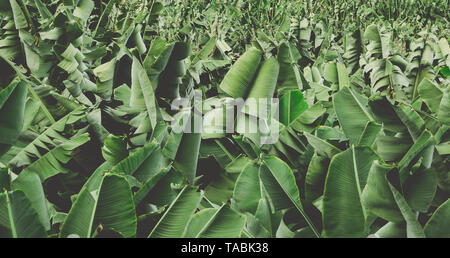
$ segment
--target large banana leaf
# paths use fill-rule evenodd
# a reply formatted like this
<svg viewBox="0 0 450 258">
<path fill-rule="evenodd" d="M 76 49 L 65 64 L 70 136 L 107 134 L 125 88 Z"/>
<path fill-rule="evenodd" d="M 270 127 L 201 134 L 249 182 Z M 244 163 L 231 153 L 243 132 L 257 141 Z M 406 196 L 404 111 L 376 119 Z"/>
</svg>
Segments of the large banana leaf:
<svg viewBox="0 0 450 258">
<path fill-rule="evenodd" d="M 320 156 L 315 153 L 312 157 L 307 170 L 305 182 L 305 195 L 306 199 L 312 201 L 316 199 L 322 195 L 325 183 L 325 180 L 328 169 L 329 161 L 327 158 Z"/>
<path fill-rule="evenodd" d="M 333 104 L 336 114 L 341 126 L 343 131 L 349 140 L 351 144 L 357 144 L 366 126 L 367 122 L 373 120 L 372 116 L 368 112 L 366 107 L 367 103 L 367 99 L 352 90 L 351 88 L 345 87 L 333 96 Z"/>
<path fill-rule="evenodd" d="M 383 128 L 390 131 L 395 132 L 402 132 L 407 130 L 404 125 L 399 118 L 394 110 L 392 105 L 386 97 L 374 96 L 369 99 L 368 105 L 373 114 L 374 118 L 378 123 L 383 124 Z"/>
<path fill-rule="evenodd" d="M 203 228 L 205 228 L 206 222 L 210 221 L 218 211 L 218 209 L 216 208 L 206 208 L 199 211 L 194 214 L 186 229 L 186 233 L 184 237 L 188 238 L 192 238 L 197 237 L 200 232 L 201 232 Z"/>
<path fill-rule="evenodd" d="M 137 106 L 138 108 L 145 107 L 151 122 L 152 128 L 155 128 L 157 120 L 157 111 L 156 100 L 154 91 L 157 86 L 153 86 L 146 72 L 138 59 L 135 57 L 133 58 L 132 73 L 132 77 L 133 81 L 131 94 L 130 105 L 131 107 Z"/>
<path fill-rule="evenodd" d="M 412 210 L 421 212 L 426 213 L 430 207 L 435 195 L 437 188 L 437 176 L 434 170 L 430 169 L 422 169 L 424 170 L 417 171 L 412 175 L 406 179 L 404 183 L 403 188 L 404 197 L 408 203 Z"/>
<path fill-rule="evenodd" d="M 441 122 L 447 125 L 450 125 L 450 99 L 450 87 L 448 87 L 444 90 L 444 94 L 441 100 L 440 106 L 438 114 L 438 118 L 439 118 Z"/>
<path fill-rule="evenodd" d="M 148 74 L 149 78 L 153 85 L 157 85 L 159 76 L 163 72 L 166 67 L 173 50 L 175 44 L 170 44 L 166 43 L 164 39 L 160 38 L 156 38 L 156 39 L 152 41 L 149 50 L 145 59 L 143 65 Z"/>
<path fill-rule="evenodd" d="M 27 91 L 27 84 L 19 79 L 15 79 L 11 84 L 0 92 L 0 155 L 4 153 L 18 138 L 23 126 L 24 118 L 24 114 L 26 101 Z"/>
<path fill-rule="evenodd" d="M 288 165 L 276 157 L 269 156 L 263 158 L 264 165 L 260 166 L 260 178 L 263 186 L 268 195 L 269 200 L 272 206 L 276 210 L 286 209 L 294 206 L 297 210 L 304 218 L 316 237 L 320 237 L 315 226 L 304 210 L 300 199 L 299 190 L 296 184 L 293 172 Z"/>
<path fill-rule="evenodd" d="M 189 186 L 185 186 L 180 192 L 161 218 L 151 232 L 148 237 L 151 238 L 179 238 L 184 236 L 188 223 L 191 221 L 192 217 L 202 198 L 202 194 L 195 188 Z"/>
<path fill-rule="evenodd" d="M 80 0 L 78 4 L 73 13 L 74 16 L 79 18 L 81 20 L 82 24 L 86 24 L 87 21 L 90 15 L 94 8 L 94 2 L 91 0 Z"/>
<path fill-rule="evenodd" d="M 424 238 L 425 236 L 424 230 L 418 221 L 415 214 L 406 201 L 399 190 L 399 181 L 400 179 L 397 170 L 392 170 L 387 173 L 387 179 L 394 198 L 406 222 L 406 234 L 408 238 Z"/>
<path fill-rule="evenodd" d="M 279 121 L 287 126 L 306 110 L 308 109 L 308 105 L 304 99 L 303 94 L 298 90 L 293 90 L 287 92 L 280 100 Z"/>
<path fill-rule="evenodd" d="M 255 213 L 261 198 L 261 194 L 259 174 L 259 166 L 252 163 L 248 163 L 243 169 L 236 181 L 233 193 L 233 199 L 235 200 L 237 205 L 242 212 L 247 211 Z"/>
<path fill-rule="evenodd" d="M 170 166 L 165 168 L 164 168 L 159 171 L 151 176 L 148 180 L 144 182 L 143 186 L 135 193 L 134 197 L 134 201 L 136 205 L 136 206 L 140 204 L 148 194 L 157 184 L 164 176 L 166 176 L 169 171 L 170 171 L 171 167 Z"/>
<path fill-rule="evenodd" d="M 70 211 L 61 227 L 60 237 L 67 237 L 71 235 L 76 235 L 82 238 L 87 238 L 91 237 L 95 229 L 100 225 L 104 228 L 111 229 L 119 233 L 124 237 L 133 237 L 136 233 L 136 224 L 137 222 L 134 203 L 130 186 L 126 179 L 120 176 L 112 174 L 103 174 L 108 165 L 101 166 L 93 175 L 92 181 L 88 181 L 77 196 Z"/>
<path fill-rule="evenodd" d="M 245 98 L 250 90 L 251 83 L 257 71 L 261 57 L 262 53 L 261 51 L 255 48 L 251 48 L 245 52 L 232 66 L 222 81 L 219 87 L 226 93 L 231 96 L 235 98 Z"/>
<path fill-rule="evenodd" d="M 404 219 L 400 211 L 390 190 L 386 175 L 393 167 L 386 165 L 382 164 L 378 161 L 375 161 L 371 167 L 369 173 L 366 186 L 364 188 L 361 198 L 363 204 L 366 210 L 388 221 L 399 223 L 403 221 Z"/>
<path fill-rule="evenodd" d="M 339 85 L 339 89 L 343 89 L 345 87 L 349 87 L 349 79 L 348 72 L 344 64 L 340 63 L 327 63 L 324 68 L 324 75 L 325 79 L 331 82 Z"/>
<path fill-rule="evenodd" d="M 425 165 L 425 168 L 429 168 L 430 164 L 426 164 L 432 159 L 433 152 L 431 152 L 431 158 L 430 156 L 429 149 L 432 148 L 432 143 L 433 139 L 431 134 L 428 130 L 424 130 L 422 134 L 418 138 L 415 143 L 411 146 L 407 152 L 399 162 L 398 165 L 400 169 L 399 174 L 400 172 L 400 178 L 403 183 L 409 176 L 409 172 L 412 167 L 415 163 L 414 160 L 421 156 L 422 157 L 423 165 Z"/>
<path fill-rule="evenodd" d="M 96 93 L 100 95 L 105 99 L 109 100 L 111 97 L 113 90 L 113 86 L 115 75 L 115 71 L 117 63 L 117 57 L 114 57 L 113 59 L 98 66 L 93 70 L 94 75 L 98 78 L 97 87 L 95 90 Z"/>
<path fill-rule="evenodd" d="M 137 222 L 136 213 L 131 190 L 129 183 L 123 177 L 115 175 L 106 175 L 103 181 L 98 198 L 95 216 L 95 223 L 104 226 L 102 228 L 111 229 L 119 233 L 124 237 L 134 237 L 136 233 Z"/>
<path fill-rule="evenodd" d="M 331 161 L 326 180 L 323 201 L 323 224 L 326 237 L 366 237 L 367 233 L 365 220 L 367 215 L 362 203 L 362 191 L 366 185 L 367 179 L 372 162 L 378 158 L 372 149 L 365 147 L 353 147 L 333 157 Z"/>
<path fill-rule="evenodd" d="M 427 237 L 442 238 L 446 238 L 450 237 L 450 227 L 448 218 L 450 215 L 450 198 L 439 207 L 438 207 L 426 224 L 424 228 L 425 233 Z"/>
<path fill-rule="evenodd" d="M 263 62 L 260 68 L 257 73 L 255 80 L 248 94 L 246 104 L 244 107 L 246 113 L 263 119 L 267 119 L 270 117 L 270 113 L 272 100 L 275 90 L 280 67 L 278 62 L 276 58 L 272 57 Z"/>
<path fill-rule="evenodd" d="M 359 29 L 351 33 L 349 33 L 345 35 L 344 40 L 344 53 L 343 57 L 349 70 L 349 73 L 352 73 L 356 71 L 359 66 L 359 59 L 362 52 L 361 32 Z"/>
<path fill-rule="evenodd" d="M 0 194 L 0 225 L 7 228 L 9 237 L 18 238 L 26 238 L 47 237 L 44 226 L 41 224 L 37 214 L 23 192 L 17 189 L 16 191 L 10 192 L 5 191 Z"/>
<path fill-rule="evenodd" d="M 247 221 L 245 230 L 246 235 L 249 235 L 254 238 L 267 238 L 271 237 L 271 232 L 253 215 L 249 213 L 246 214 Z"/>
<path fill-rule="evenodd" d="M 193 130 L 200 130 L 198 131 L 193 131 L 185 133 L 183 135 L 173 164 L 174 168 L 181 172 L 188 182 L 192 184 L 196 175 L 197 169 L 198 157 L 200 148 L 201 138 L 201 128 L 196 128 L 198 123 L 201 127 L 201 123 L 196 122 L 201 118 L 196 113 L 196 111 L 193 111 L 190 118 L 191 122 L 187 124 Z"/>
<path fill-rule="evenodd" d="M 369 121 L 366 125 L 359 139 L 357 144 L 360 146 L 366 145 L 368 146 L 372 146 L 377 138 L 378 135 L 382 128 L 382 125 L 378 124 L 377 123 L 373 121 Z"/>
<path fill-rule="evenodd" d="M 416 141 L 417 139 L 422 133 L 425 128 L 425 122 L 423 118 L 414 110 L 412 106 L 404 105 L 395 105 L 397 106 L 393 106 L 394 112 L 395 111 L 399 118 L 399 119 L 404 125 L 407 129 L 413 140 Z"/>
<path fill-rule="evenodd" d="M 376 140 L 377 150 L 378 153 L 383 160 L 391 162 L 394 161 L 398 161 L 402 159 L 405 154 L 411 146 L 411 140 L 409 136 L 400 134 L 398 137 L 387 135 L 380 134 Z"/>
<path fill-rule="evenodd" d="M 221 138 L 226 136 L 226 123 L 227 111 L 234 111 L 234 110 L 226 107 L 224 104 L 222 107 L 214 109 L 206 113 L 203 118 L 202 133 L 202 139 Z"/>
<path fill-rule="evenodd" d="M 302 89 L 303 84 L 300 72 L 297 63 L 298 59 L 300 59 L 300 55 L 296 47 L 292 44 L 286 43 L 282 43 L 278 48 L 277 56 L 280 66 L 278 80 L 277 85 L 278 91 L 281 95 L 285 91 L 289 90 Z"/>
<path fill-rule="evenodd" d="M 247 97 L 248 98 L 254 98 L 258 100 L 260 98 L 272 98 L 275 90 L 276 85 L 279 72 L 279 64 L 276 58 L 272 57 L 262 63 L 254 82 L 252 87 Z"/>
<path fill-rule="evenodd" d="M 370 41 L 370 45 L 368 47 L 369 51 L 375 52 L 372 54 L 376 54 L 379 55 L 383 58 L 387 58 L 390 53 L 389 39 L 390 35 L 390 34 L 380 29 L 377 25 L 373 24 L 367 27 L 364 33 L 364 38 L 369 41 Z"/>
<path fill-rule="evenodd" d="M 424 79 L 418 86 L 418 92 L 421 97 L 432 112 L 438 114 L 440 105 L 441 104 L 441 100 L 443 96 L 443 91 L 436 85 L 431 81 L 428 79 Z"/>
<path fill-rule="evenodd" d="M 232 210 L 228 205 L 224 204 L 219 208 L 214 211 L 214 213 L 209 212 L 208 217 L 206 216 L 197 217 L 194 215 L 192 222 L 196 223 L 196 226 L 189 226 L 188 229 L 196 233 L 195 236 L 197 238 L 236 238 L 241 236 L 246 221 L 246 217 Z M 199 223 L 198 219 L 202 219 L 201 224 Z"/>
<path fill-rule="evenodd" d="M 177 153 L 183 136 L 184 134 L 184 130 L 188 125 L 191 118 L 191 112 L 189 111 L 184 111 L 186 112 L 181 112 L 177 113 L 174 117 L 174 120 L 176 120 L 176 122 L 172 122 L 172 130 L 171 132 L 165 141 L 165 143 L 162 150 L 165 156 L 169 157 L 171 159 L 175 159 Z"/>
<path fill-rule="evenodd" d="M 18 175 L 11 183 L 12 189 L 17 190 L 21 190 L 30 201 L 31 206 L 33 207 L 37 214 L 41 223 L 47 231 L 50 230 L 50 216 L 45 193 L 42 184 L 41 180 L 38 175 L 39 174 L 34 173 L 29 170 L 25 170 Z"/>
</svg>

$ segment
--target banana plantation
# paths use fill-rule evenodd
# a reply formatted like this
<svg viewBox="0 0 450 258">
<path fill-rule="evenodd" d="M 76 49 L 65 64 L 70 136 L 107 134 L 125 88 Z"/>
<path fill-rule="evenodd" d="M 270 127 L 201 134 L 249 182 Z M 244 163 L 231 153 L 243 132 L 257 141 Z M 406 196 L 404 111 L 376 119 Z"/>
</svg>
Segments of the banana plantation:
<svg viewBox="0 0 450 258">
<path fill-rule="evenodd" d="M 450 238 L 450 0 L 249 0 L 101 0 L 0 0 L 0 238 Z"/>
</svg>

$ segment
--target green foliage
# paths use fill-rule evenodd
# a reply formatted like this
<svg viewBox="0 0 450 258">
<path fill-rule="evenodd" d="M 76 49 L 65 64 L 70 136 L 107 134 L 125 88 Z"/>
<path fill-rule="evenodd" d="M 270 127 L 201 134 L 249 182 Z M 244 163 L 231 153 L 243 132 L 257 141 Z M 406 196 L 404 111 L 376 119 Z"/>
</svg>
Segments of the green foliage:
<svg viewBox="0 0 450 258">
<path fill-rule="evenodd" d="M 170 238 L 309 237 L 449 237 L 450 155 L 450 87 L 449 6 L 446 0 L 374 1 L 244 1 L 240 0 L 206 1 L 167 0 L 163 1 L 109 1 L 9 0 L 0 3 L 0 237 L 158 237 Z M 257 104 L 258 109 L 279 112 L 279 117 L 257 112 L 249 108 L 252 100 L 279 99 L 273 106 Z M 243 107 L 229 105 L 236 99 L 242 100 Z M 267 141 L 274 132 L 278 135 L 274 142 Z M 245 131 L 247 125 L 257 130 Z"/>
</svg>

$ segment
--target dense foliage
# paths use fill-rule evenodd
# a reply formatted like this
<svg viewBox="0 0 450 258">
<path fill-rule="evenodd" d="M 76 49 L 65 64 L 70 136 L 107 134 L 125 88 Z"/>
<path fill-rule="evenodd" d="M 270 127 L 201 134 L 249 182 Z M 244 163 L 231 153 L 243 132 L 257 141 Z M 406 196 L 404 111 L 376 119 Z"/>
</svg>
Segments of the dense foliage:
<svg viewBox="0 0 450 258">
<path fill-rule="evenodd" d="M 450 237 L 450 32 L 448 0 L 337 1 L 199 0 L 116 0 L 104 1 L 82 0 L 0 0 L 0 237 L 347 237 Z M 230 99 L 279 98 L 279 118 L 246 113 L 236 120 L 236 133 L 227 132 L 225 124 Z M 177 129 L 190 127 L 196 116 L 203 117 L 203 132 L 185 132 Z M 275 129 L 279 134 L 278 141 L 269 144 L 260 140 Z M 249 133 L 240 127 L 254 120 L 258 121 L 258 131 Z M 173 108 L 172 100 L 187 99 L 181 107 Z"/>
</svg>

